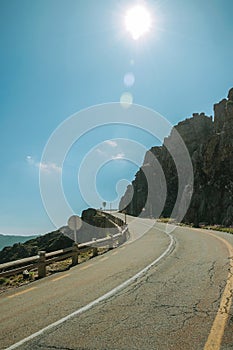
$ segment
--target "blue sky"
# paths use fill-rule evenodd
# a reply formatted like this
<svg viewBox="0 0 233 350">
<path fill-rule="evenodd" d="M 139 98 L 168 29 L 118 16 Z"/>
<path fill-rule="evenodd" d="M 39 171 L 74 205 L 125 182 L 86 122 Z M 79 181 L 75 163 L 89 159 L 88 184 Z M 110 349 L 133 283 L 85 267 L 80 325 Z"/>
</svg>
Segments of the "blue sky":
<svg viewBox="0 0 233 350">
<path fill-rule="evenodd" d="M 45 172 L 60 172 L 55 163 L 41 164 L 41 157 L 45 146 L 53 131 L 70 116 L 86 108 L 104 103 L 119 102 L 122 94 L 127 90 L 132 94 L 134 103 L 156 110 L 166 118 L 172 125 L 196 112 L 205 112 L 209 115 L 213 114 L 212 107 L 214 103 L 225 97 L 229 89 L 233 84 L 232 65 L 233 59 L 233 26 L 232 22 L 233 4 L 231 0 L 192 1 L 176 0 L 143 1 L 154 19 L 151 30 L 148 34 L 136 41 L 125 31 L 124 18 L 127 9 L 142 1 L 95 0 L 0 0 L 0 125 L 1 129 L 0 148 L 0 232 L 12 234 L 29 234 L 46 232 L 55 228 L 45 210 L 40 196 L 39 177 L 39 168 Z M 63 184 L 66 197 L 75 212 L 79 214 L 81 210 L 88 206 L 80 196 L 77 181 L 77 171 L 82 160 L 92 148 L 109 139 L 128 138 L 137 142 L 148 148 L 157 143 L 156 139 L 143 130 L 131 127 L 110 126 L 92 131 L 74 144 L 67 156 L 63 170 Z M 106 144 L 111 162 L 103 165 L 96 179 L 97 187 L 103 199 L 110 202 L 116 200 L 116 184 L 121 178 L 131 181 L 138 166 L 124 159 L 126 151 L 118 145 Z M 135 78 L 134 86 L 128 87 L 124 84 L 124 75 L 131 72 Z M 137 162 L 142 162 L 143 154 L 139 152 Z M 121 189 L 122 193 L 126 182 Z"/>
</svg>

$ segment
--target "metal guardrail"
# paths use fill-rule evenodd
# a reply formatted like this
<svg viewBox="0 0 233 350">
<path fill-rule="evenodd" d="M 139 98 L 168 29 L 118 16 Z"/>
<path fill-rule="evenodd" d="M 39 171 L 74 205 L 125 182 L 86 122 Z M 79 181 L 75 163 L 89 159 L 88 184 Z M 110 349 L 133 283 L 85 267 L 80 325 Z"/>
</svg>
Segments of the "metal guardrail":
<svg viewBox="0 0 233 350">
<path fill-rule="evenodd" d="M 38 255 L 14 261 L 6 263 L 0 264 L 0 277 L 5 277 L 15 275 L 21 273 L 26 270 L 38 269 L 38 278 L 42 278 L 46 276 L 46 266 L 52 263 L 64 260 L 68 258 L 72 258 L 72 266 L 78 265 L 78 257 L 80 253 L 86 252 L 92 250 L 94 256 L 98 255 L 98 248 L 108 247 L 110 250 L 117 246 L 124 243 L 128 238 L 128 228 L 126 224 L 123 228 L 114 222 L 116 218 L 108 214 L 110 220 L 110 216 L 111 216 L 111 220 L 119 228 L 119 232 L 114 235 L 110 235 L 107 237 L 96 240 L 95 238 L 91 241 L 80 244 L 74 243 L 72 247 L 63 249 L 48 253 L 44 251 L 39 251 Z M 118 221 L 121 225 L 123 223 Z"/>
</svg>

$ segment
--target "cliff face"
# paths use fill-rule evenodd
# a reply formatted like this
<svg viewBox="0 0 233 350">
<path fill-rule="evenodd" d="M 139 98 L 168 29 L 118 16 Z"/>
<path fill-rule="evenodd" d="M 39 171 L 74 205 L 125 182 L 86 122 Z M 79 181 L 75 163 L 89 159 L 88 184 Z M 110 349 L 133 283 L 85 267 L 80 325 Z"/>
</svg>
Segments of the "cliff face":
<svg viewBox="0 0 233 350">
<path fill-rule="evenodd" d="M 201 222 L 212 224 L 222 224 L 228 226 L 233 224 L 233 114 L 233 88 L 229 91 L 228 98 L 214 105 L 214 121 L 203 113 L 199 114 L 195 113 L 192 118 L 183 121 L 179 123 L 174 128 L 181 136 L 189 152 L 193 167 L 194 181 L 194 185 L 191 203 L 183 221 L 197 225 Z M 177 170 L 173 159 L 168 150 L 173 138 L 174 130 L 172 130 L 170 136 L 164 140 L 164 144 L 159 147 L 153 147 L 145 156 L 143 165 L 136 175 L 135 179 L 127 189 L 125 194 L 120 201 L 120 210 L 125 209 L 127 213 L 138 216 L 141 212 L 144 216 L 151 216 L 156 217 L 160 215 L 166 217 L 170 216 L 177 198 L 178 186 L 178 179 Z M 154 156 L 162 168 L 166 180 L 167 192 L 165 196 L 163 211 L 157 209 L 161 207 L 161 191 L 159 191 L 159 183 L 161 183 L 161 174 L 155 171 L 154 160 Z M 152 185 L 149 192 L 145 173 L 145 168 L 151 172 Z"/>
</svg>

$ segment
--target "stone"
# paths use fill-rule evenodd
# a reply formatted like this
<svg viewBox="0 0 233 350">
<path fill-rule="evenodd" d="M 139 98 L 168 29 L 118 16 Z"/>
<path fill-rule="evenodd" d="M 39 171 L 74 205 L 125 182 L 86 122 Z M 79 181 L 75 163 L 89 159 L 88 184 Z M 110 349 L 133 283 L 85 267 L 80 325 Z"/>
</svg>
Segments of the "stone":
<svg viewBox="0 0 233 350">
<path fill-rule="evenodd" d="M 141 213 L 145 216 L 152 216 L 157 217 L 157 212 L 156 208 L 161 205 L 158 198 L 155 201 L 156 195 L 156 185 L 152 191 L 154 193 L 147 194 L 147 182 L 145 176 L 142 175 L 145 165 L 153 169 L 153 157 L 151 157 L 151 152 L 156 158 L 162 168 L 166 179 L 167 193 L 165 204 L 162 212 L 159 216 L 170 217 L 176 200 L 178 188 L 178 178 L 176 168 L 173 160 L 167 149 L 172 145 L 174 134 L 174 129 L 179 132 L 190 154 L 193 166 L 194 176 L 194 188 L 190 206 L 183 220 L 185 223 L 193 223 L 196 227 L 202 222 L 209 224 L 213 224 L 229 226 L 233 225 L 233 113 L 233 88 L 231 88 L 228 94 L 228 100 L 224 99 L 214 105 L 214 120 L 203 113 L 193 113 L 192 117 L 180 122 L 173 128 L 169 137 L 165 138 L 162 146 L 157 147 L 153 147 L 146 153 L 143 165 L 136 175 L 132 185 L 128 186 L 127 191 L 121 199 L 119 207 L 121 210 L 125 209 L 127 213 L 136 216 Z M 153 179 L 154 183 L 161 181 L 156 170 L 153 175 Z M 147 202 L 147 208 L 144 207 Z"/>
</svg>

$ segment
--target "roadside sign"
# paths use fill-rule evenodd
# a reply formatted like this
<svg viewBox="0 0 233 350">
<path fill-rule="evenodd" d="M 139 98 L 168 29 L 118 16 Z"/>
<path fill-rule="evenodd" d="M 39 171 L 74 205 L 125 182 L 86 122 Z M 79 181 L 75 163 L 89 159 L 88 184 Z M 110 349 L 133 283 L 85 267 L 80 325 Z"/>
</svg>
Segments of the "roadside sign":
<svg viewBox="0 0 233 350">
<path fill-rule="evenodd" d="M 82 225 L 82 221 L 80 217 L 76 215 L 72 215 L 68 220 L 68 226 L 70 229 L 74 231 L 74 240 L 77 244 L 77 236 L 76 231 L 80 229 Z"/>
<path fill-rule="evenodd" d="M 82 221 L 80 217 L 76 215 L 71 216 L 68 220 L 68 225 L 71 230 L 76 230 L 80 229 L 82 225 Z"/>
</svg>

